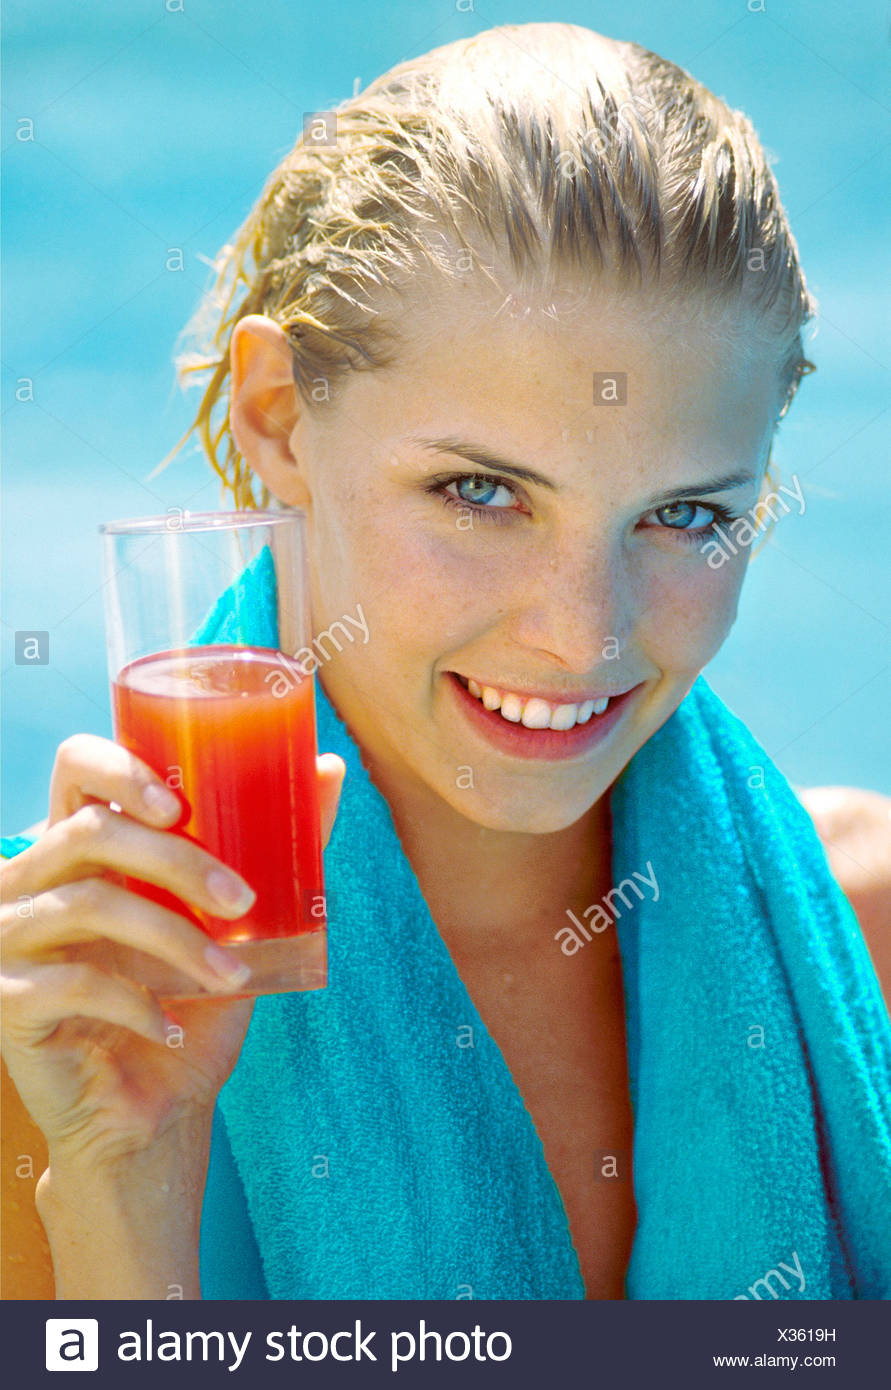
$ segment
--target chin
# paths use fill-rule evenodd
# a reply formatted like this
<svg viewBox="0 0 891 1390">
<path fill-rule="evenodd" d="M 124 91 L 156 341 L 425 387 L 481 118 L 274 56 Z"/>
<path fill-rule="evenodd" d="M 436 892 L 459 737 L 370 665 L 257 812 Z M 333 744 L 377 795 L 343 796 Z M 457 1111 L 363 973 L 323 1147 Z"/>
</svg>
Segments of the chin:
<svg viewBox="0 0 891 1390">
<path fill-rule="evenodd" d="M 528 803 L 532 796 L 530 788 L 530 797 L 517 801 L 515 791 L 510 799 L 485 801 L 478 790 L 467 792 L 463 799 L 460 793 L 456 796 L 454 792 L 446 799 L 452 808 L 472 823 L 486 829 L 504 833 L 545 835 L 559 832 L 576 823 L 596 802 L 602 793 L 592 797 L 588 795 L 583 802 L 559 805 L 553 802 L 542 806 L 540 796 L 535 797 L 537 804 L 533 807 Z"/>
</svg>

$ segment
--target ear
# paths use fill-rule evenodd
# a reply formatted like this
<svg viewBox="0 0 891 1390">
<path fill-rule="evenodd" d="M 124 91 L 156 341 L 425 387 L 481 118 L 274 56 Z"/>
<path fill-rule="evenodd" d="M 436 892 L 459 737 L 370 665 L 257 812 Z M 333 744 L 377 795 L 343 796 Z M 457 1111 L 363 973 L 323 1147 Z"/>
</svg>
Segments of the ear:
<svg viewBox="0 0 891 1390">
<path fill-rule="evenodd" d="M 302 415 L 302 408 L 292 374 L 292 353 L 287 337 L 279 325 L 266 316 L 250 314 L 236 324 L 230 340 L 230 427 L 237 447 L 251 469 L 281 501 L 294 506 L 306 506 L 310 498 L 295 446 Z"/>
</svg>

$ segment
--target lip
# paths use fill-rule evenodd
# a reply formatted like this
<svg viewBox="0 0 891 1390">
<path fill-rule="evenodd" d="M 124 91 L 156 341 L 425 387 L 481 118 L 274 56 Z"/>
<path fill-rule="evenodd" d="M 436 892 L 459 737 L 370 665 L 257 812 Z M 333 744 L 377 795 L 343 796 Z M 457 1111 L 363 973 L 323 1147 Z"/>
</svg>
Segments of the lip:
<svg viewBox="0 0 891 1390">
<path fill-rule="evenodd" d="M 607 690 L 564 692 L 556 693 L 539 690 L 526 690 L 517 685 L 504 685 L 479 679 L 475 676 L 468 677 L 466 673 L 449 672 L 450 675 L 459 675 L 462 680 L 471 679 L 481 687 L 489 686 L 502 692 L 516 694 L 524 700 L 536 698 L 541 699 L 555 706 L 566 704 L 581 704 L 589 700 L 597 700 L 606 697 L 611 699 L 628 692 L 612 692 Z"/>
<path fill-rule="evenodd" d="M 642 682 L 621 695 L 612 698 L 604 715 L 595 715 L 586 723 L 565 731 L 528 729 L 521 723 L 508 722 L 498 711 L 487 711 L 481 701 L 469 693 L 455 673 L 445 672 L 448 687 L 453 691 L 456 703 L 477 732 L 499 750 L 513 756 L 529 759 L 561 760 L 580 756 L 605 739 L 624 714 L 636 695 L 644 687 Z"/>
</svg>

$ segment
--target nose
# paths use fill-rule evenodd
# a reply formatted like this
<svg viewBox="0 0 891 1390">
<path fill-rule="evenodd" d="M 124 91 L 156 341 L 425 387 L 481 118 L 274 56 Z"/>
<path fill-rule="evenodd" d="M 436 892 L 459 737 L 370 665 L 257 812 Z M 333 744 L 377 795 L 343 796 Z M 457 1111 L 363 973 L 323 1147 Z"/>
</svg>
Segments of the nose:
<svg viewBox="0 0 891 1390">
<path fill-rule="evenodd" d="M 571 546 L 562 541 L 558 549 L 543 550 L 534 564 L 527 564 L 518 576 L 514 597 L 512 635 L 519 646 L 545 655 L 558 668 L 579 677 L 602 669 L 604 661 L 616 658 L 626 651 L 635 625 L 638 603 L 637 585 L 626 556 L 606 541 L 592 544 L 589 537 Z"/>
</svg>

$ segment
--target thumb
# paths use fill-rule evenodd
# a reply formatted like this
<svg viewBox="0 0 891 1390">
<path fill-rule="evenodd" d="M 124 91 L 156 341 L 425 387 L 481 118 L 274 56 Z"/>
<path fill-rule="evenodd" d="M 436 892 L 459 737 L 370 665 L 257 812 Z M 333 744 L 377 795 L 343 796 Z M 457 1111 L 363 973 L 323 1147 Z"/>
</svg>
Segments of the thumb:
<svg viewBox="0 0 891 1390">
<path fill-rule="evenodd" d="M 332 831 L 337 811 L 346 768 L 344 760 L 334 753 L 326 753 L 317 756 L 317 769 L 322 846 L 326 847 Z"/>
</svg>

